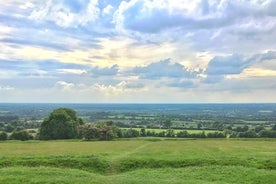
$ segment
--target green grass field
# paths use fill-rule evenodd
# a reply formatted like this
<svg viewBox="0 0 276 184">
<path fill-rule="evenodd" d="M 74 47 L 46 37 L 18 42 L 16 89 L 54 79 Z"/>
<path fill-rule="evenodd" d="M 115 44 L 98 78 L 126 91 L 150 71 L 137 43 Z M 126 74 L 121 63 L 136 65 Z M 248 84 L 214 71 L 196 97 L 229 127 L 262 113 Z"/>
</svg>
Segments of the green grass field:
<svg viewBox="0 0 276 184">
<path fill-rule="evenodd" d="M 138 139 L 130 139 L 111 141 L 93 141 L 89 142 L 69 140 L 70 141 L 32 141 L 22 142 L 16 141 L 0 142 L 0 183 L 10 184 L 25 183 L 61 183 L 65 184 L 74 183 L 129 183 L 133 184 L 138 183 L 172 183 L 218 183 L 222 184 L 233 183 L 242 183 L 271 184 L 276 183 L 276 139 L 200 139 L 196 140 L 190 139 L 168 139 L 150 138 L 144 139 L 140 138 Z"/>
</svg>

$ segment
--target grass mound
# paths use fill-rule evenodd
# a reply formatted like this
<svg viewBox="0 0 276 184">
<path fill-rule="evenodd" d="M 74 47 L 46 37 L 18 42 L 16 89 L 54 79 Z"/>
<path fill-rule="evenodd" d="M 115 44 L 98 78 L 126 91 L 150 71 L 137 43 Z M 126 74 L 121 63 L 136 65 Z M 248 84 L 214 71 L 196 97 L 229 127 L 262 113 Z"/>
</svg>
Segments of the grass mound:
<svg viewBox="0 0 276 184">
<path fill-rule="evenodd" d="M 4 157 L 0 158 L 0 167 L 12 167 L 16 166 L 33 167 L 42 167 L 40 166 L 48 167 L 76 169 L 87 171 L 91 171 L 99 173 L 104 173 L 109 166 L 107 161 L 102 158 L 99 157 L 94 155 L 64 155 L 60 156 L 38 156 L 34 157 L 32 156 L 25 157 L 27 156 L 21 157 Z"/>
</svg>

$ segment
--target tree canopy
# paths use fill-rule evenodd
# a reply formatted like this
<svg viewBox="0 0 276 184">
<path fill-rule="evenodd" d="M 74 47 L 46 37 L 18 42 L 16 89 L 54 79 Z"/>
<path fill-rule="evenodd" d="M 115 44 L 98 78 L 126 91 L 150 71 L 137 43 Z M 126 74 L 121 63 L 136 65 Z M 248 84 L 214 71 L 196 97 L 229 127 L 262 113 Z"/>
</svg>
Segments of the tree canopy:
<svg viewBox="0 0 276 184">
<path fill-rule="evenodd" d="M 45 118 L 41 125 L 40 132 L 40 139 L 44 140 L 57 139 L 70 139 L 77 138 L 78 136 L 78 126 L 82 124 L 83 124 L 83 120 L 77 116 L 76 112 L 72 109 L 66 108 L 58 108 L 60 109 L 55 109 L 49 116 Z"/>
</svg>

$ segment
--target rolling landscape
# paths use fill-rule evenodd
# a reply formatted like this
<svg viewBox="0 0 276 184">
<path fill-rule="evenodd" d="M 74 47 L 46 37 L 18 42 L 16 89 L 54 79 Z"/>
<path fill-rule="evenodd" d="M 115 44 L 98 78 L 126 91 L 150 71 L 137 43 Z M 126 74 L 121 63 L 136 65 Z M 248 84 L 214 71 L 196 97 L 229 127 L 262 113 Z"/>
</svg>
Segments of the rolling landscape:
<svg viewBox="0 0 276 184">
<path fill-rule="evenodd" d="M 0 104 L 1 132 L 6 131 L 8 127 L 14 129 L 7 133 L 7 140 L 0 141 L 0 183 L 143 183 L 274 183 L 276 179 L 276 129 L 276 104 Z M 82 137 L 62 138 L 49 138 L 45 141 L 39 132 L 50 113 L 54 113 L 58 109 L 66 109 L 62 107 L 75 109 L 79 117 L 83 119 L 86 133 L 79 133 Z M 110 137 L 103 136 L 95 137 L 90 126 L 103 130 L 96 124 L 101 124 L 106 121 L 111 126 L 116 128 L 112 134 L 105 133 Z M 16 132 L 27 132 L 27 138 L 17 137 L 11 136 Z M 264 132 L 270 132 L 269 136 L 265 136 Z M 241 136 L 247 133 L 252 136 Z M 60 136 L 62 131 L 57 131 Z"/>
</svg>

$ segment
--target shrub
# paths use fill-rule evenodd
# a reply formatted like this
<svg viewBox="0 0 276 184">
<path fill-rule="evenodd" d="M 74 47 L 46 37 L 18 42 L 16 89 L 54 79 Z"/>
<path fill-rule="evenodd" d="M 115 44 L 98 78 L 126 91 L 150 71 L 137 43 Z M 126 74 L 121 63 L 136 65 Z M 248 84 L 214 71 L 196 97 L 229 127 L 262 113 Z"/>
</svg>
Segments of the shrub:
<svg viewBox="0 0 276 184">
<path fill-rule="evenodd" d="M 177 137 L 184 138 L 188 138 L 189 137 L 189 133 L 185 130 L 184 131 L 180 131 L 177 133 Z"/>
<path fill-rule="evenodd" d="M 80 136 L 86 140 L 90 140 L 98 137 L 99 131 L 97 127 L 94 126 L 96 125 L 90 124 L 86 123 L 88 124 L 81 125 L 80 128 Z"/>
<path fill-rule="evenodd" d="M 224 138 L 227 136 L 221 132 L 211 132 L 207 134 L 207 137 L 210 138 Z"/>
<path fill-rule="evenodd" d="M 238 137 L 243 138 L 254 138 L 258 137 L 258 136 L 254 130 L 248 130 L 250 131 L 242 132 L 238 133 Z"/>
<path fill-rule="evenodd" d="M 22 131 L 16 131 L 12 132 L 11 136 L 10 134 L 10 139 L 19 140 L 23 141 L 33 139 L 33 136 L 30 134 L 25 130 L 20 130 Z"/>
<path fill-rule="evenodd" d="M 261 132 L 260 130 L 259 136 L 265 138 L 276 138 L 276 131 L 270 130 L 262 130 Z"/>
</svg>

